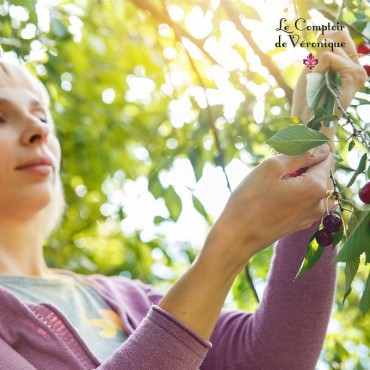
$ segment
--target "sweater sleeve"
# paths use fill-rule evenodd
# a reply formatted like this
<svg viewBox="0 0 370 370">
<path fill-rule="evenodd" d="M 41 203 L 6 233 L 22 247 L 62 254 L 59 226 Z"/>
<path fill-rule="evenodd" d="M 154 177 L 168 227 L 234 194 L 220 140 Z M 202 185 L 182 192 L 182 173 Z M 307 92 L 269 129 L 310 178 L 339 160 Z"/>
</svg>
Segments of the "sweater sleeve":
<svg viewBox="0 0 370 370">
<path fill-rule="evenodd" d="M 0 337 L 0 370 L 10 370 L 8 369 L 17 370 L 38 370 L 19 354 L 8 344 Z"/>
<path fill-rule="evenodd" d="M 213 346 L 200 369 L 205 370 L 226 370 L 237 369 L 260 370 L 288 370 L 292 369 L 313 370 L 319 357 L 324 342 L 335 291 L 336 273 L 336 264 L 331 262 L 336 254 L 336 248 L 327 247 L 317 264 L 294 282 L 293 280 L 297 273 L 304 257 L 309 239 L 318 228 L 318 220 L 309 228 L 285 237 L 276 244 L 266 286 L 261 304 L 254 314 L 238 311 L 223 310 L 210 340 Z"/>
<path fill-rule="evenodd" d="M 156 305 L 152 305 L 151 309 L 140 325 L 111 358 L 98 368 L 98 370 L 145 370 L 152 369 L 171 370 L 175 369 L 182 370 L 194 370 L 199 368 L 211 345 L 211 343 L 204 340 L 168 313 Z"/>
</svg>

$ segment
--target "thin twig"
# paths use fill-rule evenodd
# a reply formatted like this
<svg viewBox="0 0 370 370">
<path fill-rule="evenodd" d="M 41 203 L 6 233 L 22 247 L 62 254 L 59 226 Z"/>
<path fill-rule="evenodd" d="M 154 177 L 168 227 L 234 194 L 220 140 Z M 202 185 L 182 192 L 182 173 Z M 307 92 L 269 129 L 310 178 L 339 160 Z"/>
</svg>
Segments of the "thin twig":
<svg viewBox="0 0 370 370">
<path fill-rule="evenodd" d="M 230 0 L 221 0 L 222 4 L 236 28 L 241 34 L 247 42 L 252 49 L 255 54 L 260 58 L 262 64 L 267 67 L 270 73 L 275 79 L 279 85 L 284 91 L 290 103 L 292 103 L 293 91 L 287 83 L 282 75 L 280 70 L 274 63 L 269 56 L 262 51 L 252 37 L 249 31 L 245 28 L 240 19 L 239 16 Z"/>
<path fill-rule="evenodd" d="M 331 85 L 331 82 L 329 76 L 329 72 L 328 70 L 325 74 L 326 86 L 331 95 L 334 97 L 336 103 L 339 110 L 348 123 L 352 126 L 353 132 L 352 136 L 356 138 L 357 137 L 359 137 L 362 144 L 366 147 L 369 152 L 370 148 L 365 139 L 363 136 L 361 131 L 356 129 L 355 124 L 352 119 L 350 115 L 345 111 L 340 102 L 338 94 L 336 93 Z"/>
<path fill-rule="evenodd" d="M 227 183 L 227 186 L 231 194 L 232 190 L 231 185 L 226 171 L 225 160 L 224 152 L 221 145 L 219 136 L 218 131 L 215 125 L 215 121 L 208 98 L 206 92 L 206 87 L 201 75 L 198 70 L 190 53 L 186 47 L 183 47 L 187 55 L 192 68 L 197 77 L 200 84 L 204 92 L 207 106 L 206 108 L 208 119 L 214 139 L 218 157 L 221 166 Z M 245 268 L 246 278 L 252 290 L 254 296 L 258 304 L 259 302 L 259 298 L 251 277 L 248 265 Z M 173 28 L 175 35 L 177 40 L 181 40 L 180 36 L 177 28 Z M 165 14 L 167 11 L 166 6 L 163 0 L 161 1 Z"/>
</svg>

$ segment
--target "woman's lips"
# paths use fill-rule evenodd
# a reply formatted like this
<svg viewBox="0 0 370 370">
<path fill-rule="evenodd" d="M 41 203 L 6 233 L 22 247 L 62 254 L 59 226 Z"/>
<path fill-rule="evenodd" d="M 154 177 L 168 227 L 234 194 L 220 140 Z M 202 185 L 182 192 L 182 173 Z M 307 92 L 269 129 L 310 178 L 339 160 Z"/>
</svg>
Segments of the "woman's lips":
<svg viewBox="0 0 370 370">
<path fill-rule="evenodd" d="M 32 165 L 24 166 L 17 169 L 21 171 L 26 171 L 32 173 L 40 175 L 47 175 L 51 173 L 52 171 L 52 166 L 49 164 L 34 164 L 36 165 Z"/>
</svg>

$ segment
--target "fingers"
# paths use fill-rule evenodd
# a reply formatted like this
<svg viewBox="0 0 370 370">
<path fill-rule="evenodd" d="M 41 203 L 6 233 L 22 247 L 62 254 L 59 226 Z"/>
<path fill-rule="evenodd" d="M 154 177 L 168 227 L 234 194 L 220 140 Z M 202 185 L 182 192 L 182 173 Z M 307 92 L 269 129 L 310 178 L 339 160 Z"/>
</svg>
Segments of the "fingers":
<svg viewBox="0 0 370 370">
<path fill-rule="evenodd" d="M 278 154 L 273 157 L 278 161 L 280 165 L 281 175 L 284 176 L 305 167 L 309 167 L 313 166 L 322 161 L 329 155 L 330 151 L 329 147 L 326 143 L 316 148 L 311 151 L 308 151 L 301 155 L 294 156 L 282 154 Z"/>
<path fill-rule="evenodd" d="M 311 189 L 317 193 L 317 199 L 323 199 L 326 195 L 327 190 L 333 186 L 330 187 L 330 172 L 334 165 L 334 161 L 333 156 L 334 155 L 330 154 L 322 161 L 311 167 L 306 173 L 304 177 L 304 183 L 307 188 Z"/>
<path fill-rule="evenodd" d="M 345 46 L 341 48 L 336 48 L 333 50 L 341 50 L 345 52 L 349 58 L 351 58 L 354 62 L 358 62 L 358 57 L 356 47 L 347 28 L 346 28 L 342 31 L 330 31 L 325 33 L 325 35 L 320 34 L 318 37 L 318 41 L 320 41 L 324 39 L 324 38 L 329 39 L 335 41 L 333 42 L 343 43 L 346 45 Z"/>
</svg>

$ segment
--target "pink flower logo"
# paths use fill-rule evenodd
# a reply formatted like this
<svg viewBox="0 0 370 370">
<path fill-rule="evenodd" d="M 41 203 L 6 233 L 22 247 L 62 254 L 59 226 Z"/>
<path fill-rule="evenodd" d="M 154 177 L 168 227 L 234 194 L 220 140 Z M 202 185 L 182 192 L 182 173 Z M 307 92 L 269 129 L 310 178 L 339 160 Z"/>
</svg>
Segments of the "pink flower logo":
<svg viewBox="0 0 370 370">
<path fill-rule="evenodd" d="M 305 65 L 311 70 L 317 65 L 319 61 L 311 53 L 306 57 L 308 58 L 303 59 L 303 64 Z"/>
</svg>

